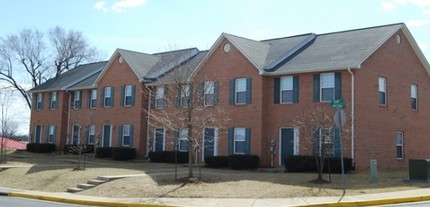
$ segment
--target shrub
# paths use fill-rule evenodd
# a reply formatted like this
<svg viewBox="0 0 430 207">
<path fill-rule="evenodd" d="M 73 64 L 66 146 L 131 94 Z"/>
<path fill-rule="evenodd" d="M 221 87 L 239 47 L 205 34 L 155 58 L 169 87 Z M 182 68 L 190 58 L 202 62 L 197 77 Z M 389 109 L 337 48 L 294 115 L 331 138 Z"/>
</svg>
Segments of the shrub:
<svg viewBox="0 0 430 207">
<path fill-rule="evenodd" d="M 112 157 L 112 153 L 113 149 L 112 147 L 100 147 L 96 149 L 96 157 L 99 158 L 110 158 Z"/>
<path fill-rule="evenodd" d="M 287 171 L 290 172 L 316 172 L 318 171 L 315 156 L 312 156 L 300 155 L 298 156 L 292 156 L 288 157 L 285 161 L 285 166 Z M 322 172 L 329 173 L 327 172 L 336 173 L 341 173 L 341 159 L 338 157 L 327 157 L 329 158 L 324 158 L 324 171 Z M 354 169 L 351 158 L 344 158 L 344 172 L 346 173 Z M 318 161 L 319 163 L 319 158 Z"/>
<path fill-rule="evenodd" d="M 231 155 L 229 156 L 228 157 L 228 163 L 230 167 L 230 168 L 235 169 L 239 169 L 237 170 L 244 169 L 249 169 L 258 168 L 259 158 L 257 155 Z"/>
<path fill-rule="evenodd" d="M 115 160 L 128 160 L 135 159 L 136 157 L 136 150 L 135 148 L 119 147 L 114 147 L 116 148 L 112 148 L 112 158 Z"/>
<path fill-rule="evenodd" d="M 79 154 L 79 146 L 83 147 L 81 151 L 81 153 L 94 153 L 94 145 L 65 145 L 64 150 L 65 153 Z"/>
<path fill-rule="evenodd" d="M 205 157 L 205 163 L 207 167 L 212 168 L 219 168 L 228 167 L 229 165 L 228 157 L 226 156 L 209 156 Z"/>
<path fill-rule="evenodd" d="M 153 152 L 150 152 L 149 154 L 149 158 L 151 161 L 152 162 L 171 163 L 175 163 L 175 155 L 177 155 L 177 162 L 180 163 L 188 163 L 188 152 L 181 152 L 177 151 L 175 154 L 175 151 L 157 151 Z"/>
<path fill-rule="evenodd" d="M 50 153 L 55 151 L 55 144 L 41 143 L 30 143 L 28 144 L 27 145 L 27 151 L 31 152 L 40 153 Z"/>
</svg>

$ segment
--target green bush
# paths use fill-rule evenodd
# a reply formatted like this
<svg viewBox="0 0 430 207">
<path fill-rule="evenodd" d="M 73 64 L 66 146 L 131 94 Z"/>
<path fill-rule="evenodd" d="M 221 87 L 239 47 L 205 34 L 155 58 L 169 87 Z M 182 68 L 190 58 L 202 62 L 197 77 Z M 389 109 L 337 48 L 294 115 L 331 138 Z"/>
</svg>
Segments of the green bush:
<svg viewBox="0 0 430 207">
<path fill-rule="evenodd" d="M 136 149 L 134 148 L 120 147 L 116 147 L 112 149 L 112 158 L 115 160 L 128 160 L 135 159 L 136 157 Z"/>
<path fill-rule="evenodd" d="M 260 158 L 256 155 L 231 155 L 229 156 L 228 157 L 228 163 L 230 168 L 239 170 L 244 169 L 253 169 L 258 167 L 259 159 Z"/>
<path fill-rule="evenodd" d="M 81 152 L 82 153 L 94 153 L 94 145 L 65 145 L 64 150 L 65 153 L 79 154 L 79 147 L 82 147 Z"/>
<path fill-rule="evenodd" d="M 205 157 L 205 163 L 207 167 L 212 168 L 218 168 L 229 167 L 228 156 L 209 156 Z"/>
<path fill-rule="evenodd" d="M 30 143 L 28 144 L 27 145 L 27 151 L 31 152 L 40 153 L 50 153 L 55 151 L 55 144 L 39 143 Z"/>
<path fill-rule="evenodd" d="M 113 149 L 112 147 L 100 147 L 96 149 L 96 157 L 99 158 L 110 158 L 112 157 L 112 153 Z"/>
<path fill-rule="evenodd" d="M 176 154 L 175 151 L 156 151 L 154 152 L 150 152 L 149 154 L 149 158 L 151 161 L 151 162 L 170 163 L 175 163 L 175 153 L 177 156 L 177 163 L 188 163 L 188 152 L 179 152 L 178 150 Z"/>
<path fill-rule="evenodd" d="M 317 159 L 313 156 L 300 155 L 298 156 L 292 156 L 288 157 L 285 161 L 285 167 L 288 172 L 316 172 L 318 171 L 317 166 Z M 328 158 L 324 158 L 324 171 L 322 172 L 329 173 L 327 172 L 336 173 L 341 173 L 341 159 L 338 157 L 326 157 Z M 346 173 L 354 169 L 353 163 L 351 158 L 344 158 L 344 172 Z M 319 158 L 318 161 L 319 163 Z"/>
</svg>

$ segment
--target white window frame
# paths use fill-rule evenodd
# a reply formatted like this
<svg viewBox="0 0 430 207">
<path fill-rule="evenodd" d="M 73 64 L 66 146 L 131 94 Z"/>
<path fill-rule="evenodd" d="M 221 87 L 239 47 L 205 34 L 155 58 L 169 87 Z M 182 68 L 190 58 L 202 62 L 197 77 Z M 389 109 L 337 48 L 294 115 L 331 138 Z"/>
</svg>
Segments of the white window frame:
<svg viewBox="0 0 430 207">
<path fill-rule="evenodd" d="M 293 82 L 293 76 L 282 76 L 280 79 L 280 103 L 283 104 L 288 104 L 293 103 L 294 99 L 293 98 L 294 89 Z M 284 101 L 283 94 L 284 90 L 286 92 L 291 91 L 291 101 Z M 286 100 L 288 97 L 287 95 Z"/>
<path fill-rule="evenodd" d="M 239 78 L 235 79 L 235 104 L 238 105 L 245 105 L 246 103 L 247 85 L 247 78 Z M 239 97 L 239 93 L 245 93 L 245 98 L 244 102 L 239 102 L 238 97 Z M 244 83 L 242 84 L 238 84 L 242 82 Z"/>
<path fill-rule="evenodd" d="M 156 109 L 160 109 L 164 107 L 164 101 L 162 100 L 165 100 L 165 87 L 163 86 L 157 86 L 155 90 L 155 101 L 154 99 L 155 103 L 154 104 Z"/>
<path fill-rule="evenodd" d="M 233 140 L 234 144 L 233 153 L 236 154 L 245 154 L 246 152 L 247 151 L 241 152 L 237 152 L 236 149 L 237 148 L 236 145 L 238 142 L 243 142 L 246 146 L 246 128 L 238 127 L 239 128 L 234 128 L 234 142 Z M 243 132 L 243 141 L 242 138 L 238 135 L 242 135 Z"/>
<path fill-rule="evenodd" d="M 384 77 L 378 77 L 378 102 L 380 106 L 387 106 L 387 79 Z M 384 103 L 381 103 L 380 100 L 380 96 L 382 92 L 384 95 Z"/>
<path fill-rule="evenodd" d="M 320 76 L 320 102 L 330 102 L 335 99 L 335 73 L 333 72 L 331 73 L 321 73 Z M 328 100 L 324 100 L 324 89 L 332 89 L 332 99 Z"/>
<path fill-rule="evenodd" d="M 88 144 L 94 144 L 95 142 L 96 126 L 94 125 L 89 125 L 88 128 Z M 91 141 L 91 137 L 93 137 L 92 140 L 94 141 Z"/>
<path fill-rule="evenodd" d="M 204 84 L 204 106 L 214 106 L 215 104 L 215 81 L 205 81 Z"/>
<path fill-rule="evenodd" d="M 130 147 L 130 144 L 125 144 L 125 140 L 127 136 L 129 140 L 129 143 L 131 143 L 131 125 L 123 125 L 122 128 L 122 146 L 129 147 Z"/>
<path fill-rule="evenodd" d="M 53 125 L 49 125 L 48 128 L 48 140 L 47 140 L 49 144 L 55 143 L 55 126 Z"/>
<path fill-rule="evenodd" d="M 418 86 L 415 84 L 411 84 L 411 108 L 413 111 L 417 111 L 418 109 Z"/>
<path fill-rule="evenodd" d="M 112 97 L 112 87 L 108 86 L 109 87 L 105 87 L 104 90 L 104 104 L 103 104 L 105 108 L 112 107 L 113 103 L 111 102 L 113 102 Z M 110 105 L 107 105 L 107 101 L 108 99 L 112 100 L 110 101 Z"/>
<path fill-rule="evenodd" d="M 90 108 L 92 109 L 96 108 L 97 93 L 97 89 L 91 89 L 90 96 Z"/>
<path fill-rule="evenodd" d="M 404 133 L 402 132 L 396 132 L 396 158 L 400 160 L 401 160 L 405 158 L 404 143 Z M 403 156 L 399 157 L 398 154 L 398 148 L 401 147 L 401 155 Z"/>
<path fill-rule="evenodd" d="M 50 103 L 51 108 L 49 109 L 54 110 L 55 110 L 57 106 L 57 92 L 55 91 L 53 92 L 51 92 L 51 105 Z"/>
<path fill-rule="evenodd" d="M 73 97 L 74 101 L 73 99 L 74 103 L 73 108 L 76 109 L 78 109 L 77 104 L 78 103 L 80 102 L 81 94 L 81 92 L 79 91 L 75 91 Z"/>
<path fill-rule="evenodd" d="M 130 106 L 132 105 L 131 101 L 133 96 L 133 86 L 131 85 L 125 85 L 124 90 L 124 95 L 123 100 L 124 106 Z M 130 102 L 128 105 L 127 100 L 128 96 L 130 99 L 129 98 Z"/>
<path fill-rule="evenodd" d="M 40 110 L 42 109 L 43 99 L 43 94 L 41 93 L 37 93 L 37 97 L 36 100 L 37 98 L 36 105 L 36 110 Z"/>
<path fill-rule="evenodd" d="M 155 150 L 156 148 L 156 142 L 157 130 L 162 130 L 162 134 L 163 136 L 162 140 L 163 144 L 162 143 L 163 148 L 162 151 L 166 151 L 165 150 L 166 145 L 165 147 L 166 135 L 166 129 L 164 128 L 155 128 L 154 131 L 154 136 L 153 147 L 153 151 L 157 151 Z"/>
<path fill-rule="evenodd" d="M 190 86 L 188 85 L 181 85 L 180 92 L 180 106 L 185 107 L 183 108 L 187 108 L 188 106 L 188 100 L 191 98 L 189 97 L 191 93 L 190 94 L 191 90 L 190 92 Z"/>
<path fill-rule="evenodd" d="M 180 129 L 178 133 L 179 133 L 178 141 L 177 145 L 178 143 L 178 151 L 183 152 L 188 152 L 188 147 L 189 143 L 188 139 L 189 129 L 187 128 L 183 128 L 181 129 Z M 181 149 L 182 147 L 182 142 L 187 142 L 187 149 L 185 150 Z"/>
</svg>

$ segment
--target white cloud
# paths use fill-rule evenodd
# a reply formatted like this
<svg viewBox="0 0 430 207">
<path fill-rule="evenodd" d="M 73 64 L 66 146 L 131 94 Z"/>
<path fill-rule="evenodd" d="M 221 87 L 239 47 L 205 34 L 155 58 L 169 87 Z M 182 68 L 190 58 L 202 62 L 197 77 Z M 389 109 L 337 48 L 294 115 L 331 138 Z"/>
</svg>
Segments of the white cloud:
<svg viewBox="0 0 430 207">
<path fill-rule="evenodd" d="M 124 9 L 137 7 L 143 5 L 147 3 L 147 0 L 118 0 L 112 7 L 112 9 L 116 12 L 120 12 Z"/>
<path fill-rule="evenodd" d="M 395 10 L 398 6 L 402 6 L 408 4 L 415 6 L 421 9 L 428 9 L 429 6 L 430 8 L 430 0 L 393 0 L 389 1 L 385 1 L 381 2 L 381 8 L 385 11 L 391 11 Z"/>
<path fill-rule="evenodd" d="M 108 10 L 105 5 L 106 2 L 102 1 L 98 1 L 94 6 L 95 9 L 105 11 L 103 12 L 107 12 Z"/>
<path fill-rule="evenodd" d="M 421 19 L 414 19 L 416 20 L 412 20 L 406 21 L 406 25 L 409 27 L 419 27 L 427 25 L 429 22 L 429 20 Z"/>
<path fill-rule="evenodd" d="M 394 10 L 397 6 L 395 3 L 391 2 L 381 2 L 381 6 L 384 11 L 390 11 Z"/>
<path fill-rule="evenodd" d="M 423 12 L 424 15 L 430 16 L 430 9 L 424 9 Z"/>
</svg>

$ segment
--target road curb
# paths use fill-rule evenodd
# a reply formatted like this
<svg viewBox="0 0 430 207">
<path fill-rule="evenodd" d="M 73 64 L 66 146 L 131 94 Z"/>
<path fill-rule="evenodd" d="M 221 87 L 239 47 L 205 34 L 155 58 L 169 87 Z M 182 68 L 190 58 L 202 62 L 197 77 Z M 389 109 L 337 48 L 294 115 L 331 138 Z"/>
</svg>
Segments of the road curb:
<svg viewBox="0 0 430 207">
<path fill-rule="evenodd" d="M 414 196 L 410 197 L 398 198 L 382 199 L 378 200 L 358 201 L 345 202 L 331 203 L 307 204 L 305 205 L 298 205 L 295 207 L 344 207 L 365 206 L 370 206 L 383 205 L 396 204 L 412 202 L 429 201 L 430 199 L 430 195 L 425 195 L 427 196 Z"/>
<path fill-rule="evenodd" d="M 33 199 L 42 200 L 55 202 L 64 203 L 83 205 L 102 206 L 106 206 L 127 207 L 178 207 L 180 206 L 165 204 L 153 204 L 137 203 L 115 202 L 99 201 L 95 201 L 80 199 L 75 199 L 59 197 L 51 196 L 36 195 L 32 194 L 15 192 L 11 192 L 7 196 L 16 197 L 26 198 Z"/>
</svg>

